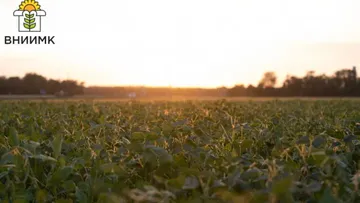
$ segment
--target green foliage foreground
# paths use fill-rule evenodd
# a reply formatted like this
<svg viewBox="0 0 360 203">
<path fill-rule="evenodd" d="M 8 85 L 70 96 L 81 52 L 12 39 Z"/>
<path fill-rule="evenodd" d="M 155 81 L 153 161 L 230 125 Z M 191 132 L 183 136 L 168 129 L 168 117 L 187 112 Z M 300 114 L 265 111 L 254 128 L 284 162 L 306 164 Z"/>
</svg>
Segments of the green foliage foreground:
<svg viewBox="0 0 360 203">
<path fill-rule="evenodd" d="M 299 101 L 264 101 L 230 102 L 226 101 L 180 102 L 110 102 L 106 103 L 74 102 L 0 102 L 0 202 L 53 202 L 60 203 L 81 202 L 230 202 L 244 202 L 255 203 L 272 202 L 317 202 L 324 203 L 347 202 L 359 202 L 359 177 L 360 143 L 358 139 L 360 132 L 360 101 L 353 100 Z"/>
</svg>

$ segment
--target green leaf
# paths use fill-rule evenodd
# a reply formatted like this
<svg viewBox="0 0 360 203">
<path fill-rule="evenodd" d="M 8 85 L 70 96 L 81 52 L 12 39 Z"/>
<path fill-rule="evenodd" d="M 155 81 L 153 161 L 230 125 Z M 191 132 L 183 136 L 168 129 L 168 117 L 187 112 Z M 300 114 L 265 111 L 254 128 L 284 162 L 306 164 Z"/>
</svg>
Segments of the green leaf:
<svg viewBox="0 0 360 203">
<path fill-rule="evenodd" d="M 244 140 L 240 143 L 242 144 L 240 145 L 242 150 L 247 150 L 245 149 L 251 148 L 253 142 L 251 141 L 253 140 L 246 139 L 248 140 Z"/>
<path fill-rule="evenodd" d="M 254 194 L 253 195 L 253 196 L 250 202 L 251 203 L 260 203 L 269 202 L 268 199 L 269 197 L 270 196 L 265 193 L 261 193 L 259 192 Z"/>
<path fill-rule="evenodd" d="M 322 186 L 323 185 L 319 182 L 312 182 L 311 184 L 307 185 L 307 186 L 306 188 L 309 193 L 313 192 L 317 192 L 321 190 Z"/>
<path fill-rule="evenodd" d="M 25 17 L 24 21 L 29 24 L 31 24 L 35 22 L 35 18 L 30 19 L 26 18 Z"/>
<path fill-rule="evenodd" d="M 171 163 L 173 161 L 173 157 L 164 149 L 160 147 L 151 146 L 147 146 L 146 149 L 143 154 L 143 157 L 146 163 L 149 163 L 153 165 L 157 163 L 158 160 L 161 164 Z"/>
<path fill-rule="evenodd" d="M 162 123 L 161 127 L 164 134 L 168 134 L 172 132 L 173 128 L 173 126 L 169 123 L 165 122 L 163 123 Z"/>
<path fill-rule="evenodd" d="M 73 168 L 69 166 L 67 166 L 59 169 L 54 173 L 49 181 L 50 184 L 57 184 L 61 183 L 61 182 L 66 180 L 71 174 L 73 170 Z"/>
<path fill-rule="evenodd" d="M 110 203 L 114 203 L 125 202 L 122 198 L 114 194 L 108 193 L 102 193 L 101 195 L 100 193 L 97 203 L 104 203 L 102 202 Z"/>
<path fill-rule="evenodd" d="M 260 174 L 258 170 L 254 169 L 250 169 L 241 174 L 241 178 L 246 181 L 257 178 Z"/>
<path fill-rule="evenodd" d="M 182 188 L 182 189 L 187 190 L 195 189 L 199 187 L 200 185 L 199 181 L 198 180 L 195 176 L 188 176 L 190 177 L 186 177 L 185 180 L 184 184 Z"/>
<path fill-rule="evenodd" d="M 125 173 L 125 172 L 118 164 L 114 163 L 108 163 L 101 165 L 100 168 L 104 173 Z"/>
<path fill-rule="evenodd" d="M 24 27 L 27 29 L 32 29 L 36 27 L 36 23 L 32 24 L 28 24 L 24 23 Z"/>
<path fill-rule="evenodd" d="M 86 194 L 78 188 L 76 188 L 76 190 L 75 194 L 76 198 L 79 203 L 86 203 L 88 202 Z"/>
<path fill-rule="evenodd" d="M 15 128 L 11 127 L 9 131 L 9 144 L 12 146 L 19 146 L 19 142 L 18 133 Z"/>
<path fill-rule="evenodd" d="M 0 195 L 3 196 L 4 196 L 6 190 L 6 186 L 0 181 Z"/>
<path fill-rule="evenodd" d="M 180 175 L 181 176 L 179 176 L 176 178 L 171 179 L 167 180 L 167 185 L 175 188 L 181 189 L 183 186 L 185 182 L 185 177 Z"/>
<path fill-rule="evenodd" d="M 32 29 L 36 27 L 36 23 L 32 24 L 31 24 L 29 29 Z"/>
<path fill-rule="evenodd" d="M 68 193 L 71 192 L 75 191 L 76 187 L 76 185 L 73 180 L 67 180 L 69 181 L 65 181 L 62 186 L 63 186 L 63 187 Z"/>
<path fill-rule="evenodd" d="M 57 160 L 52 157 L 40 154 L 40 155 L 29 156 L 31 157 L 29 158 L 39 159 L 37 160 L 46 161 L 50 161 L 57 162 Z"/>
<path fill-rule="evenodd" d="M 0 173 L 0 180 L 4 177 L 8 175 L 8 171 L 4 171 Z"/>
<path fill-rule="evenodd" d="M 320 200 L 319 199 L 319 203 L 337 203 L 340 201 L 336 200 L 336 199 L 332 194 L 331 190 L 328 188 L 326 188 Z"/>
<path fill-rule="evenodd" d="M 299 144 L 309 144 L 310 142 L 310 140 L 308 136 L 302 136 L 301 139 L 300 137 L 296 143 Z"/>
<path fill-rule="evenodd" d="M 36 193 L 36 202 L 45 202 L 47 198 L 47 191 L 45 190 L 38 190 Z"/>
<path fill-rule="evenodd" d="M 61 135 L 59 134 L 57 135 L 56 135 L 52 143 L 53 153 L 54 158 L 57 159 L 61 153 L 63 139 Z"/>
<path fill-rule="evenodd" d="M 326 163 L 329 159 L 329 158 L 323 150 L 317 151 L 313 150 L 315 151 L 311 153 L 311 157 L 308 158 L 308 160 L 309 164 L 313 164 L 319 166 L 320 166 Z"/>
<path fill-rule="evenodd" d="M 183 157 L 185 156 L 181 154 L 178 154 L 174 155 L 174 161 L 177 166 L 182 167 L 187 167 L 188 165 L 188 164 L 185 157 Z"/>
<path fill-rule="evenodd" d="M 292 179 L 291 177 L 287 177 L 282 179 L 281 179 L 277 181 L 275 181 L 272 189 L 273 193 L 275 193 L 277 195 L 281 195 L 288 192 L 292 185 Z"/>
<path fill-rule="evenodd" d="M 316 136 L 312 143 L 313 146 L 317 148 L 321 146 L 325 143 L 326 143 L 326 139 L 322 136 L 318 135 L 320 136 Z"/>
<path fill-rule="evenodd" d="M 35 153 L 37 148 L 40 146 L 40 143 L 32 141 L 28 141 L 28 142 L 23 143 L 23 147 L 33 153 Z"/>
<path fill-rule="evenodd" d="M 355 138 L 356 140 L 356 136 L 352 135 L 346 135 L 343 140 L 344 140 L 345 143 L 351 143 Z"/>
<path fill-rule="evenodd" d="M 146 137 L 145 133 L 141 132 L 134 132 L 133 134 L 132 132 L 131 139 L 133 141 L 144 141 Z"/>
<path fill-rule="evenodd" d="M 147 140 L 148 140 L 152 141 L 157 139 L 161 137 L 160 136 L 154 132 L 149 132 L 148 134 L 147 132 L 146 139 Z"/>
<path fill-rule="evenodd" d="M 1 164 L 3 165 L 0 165 L 1 167 L 5 166 L 3 164 L 9 164 L 7 163 L 13 164 L 14 162 L 15 157 L 12 152 L 11 150 L 10 152 L 8 152 L 2 155 L 1 157 L 0 164 Z"/>
<path fill-rule="evenodd" d="M 58 199 L 54 202 L 57 203 L 73 203 L 73 200 L 69 199 Z"/>
<path fill-rule="evenodd" d="M 30 24 L 25 23 L 23 24 L 26 29 L 30 29 Z"/>
<path fill-rule="evenodd" d="M 18 198 L 14 200 L 14 203 L 27 203 L 27 200 L 23 198 Z"/>
</svg>

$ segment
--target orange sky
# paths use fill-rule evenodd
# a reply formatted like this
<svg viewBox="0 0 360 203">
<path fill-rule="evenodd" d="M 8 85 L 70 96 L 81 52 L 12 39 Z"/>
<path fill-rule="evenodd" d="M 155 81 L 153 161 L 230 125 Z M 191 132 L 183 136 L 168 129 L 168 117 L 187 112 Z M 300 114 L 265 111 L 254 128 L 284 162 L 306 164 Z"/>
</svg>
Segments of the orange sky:
<svg viewBox="0 0 360 203">
<path fill-rule="evenodd" d="M 68 77 L 84 81 L 88 85 L 111 85 L 200 86 L 204 87 L 231 86 L 237 83 L 256 84 L 264 72 L 269 70 L 276 71 L 281 82 L 287 74 L 303 75 L 309 70 L 330 74 L 335 70 L 360 65 L 360 0 L 308 0 L 298 1 L 274 0 L 270 1 L 262 0 L 228 0 L 224 1 L 204 0 L 190 0 L 176 1 L 168 0 L 138 1 L 124 0 L 120 1 L 110 0 L 103 1 L 85 0 L 72 1 L 68 0 L 57 1 L 39 0 L 41 7 L 47 14 L 42 21 L 42 36 L 55 36 L 56 45 L 7 45 L 3 43 L 4 36 L 39 35 L 39 33 L 17 33 L 17 19 L 12 14 L 22 1 L 0 0 L 0 18 L 4 20 L 0 32 L 0 75 L 12 76 L 16 75 L 21 76 L 28 72 L 36 72 L 50 78 L 64 79 Z"/>
</svg>

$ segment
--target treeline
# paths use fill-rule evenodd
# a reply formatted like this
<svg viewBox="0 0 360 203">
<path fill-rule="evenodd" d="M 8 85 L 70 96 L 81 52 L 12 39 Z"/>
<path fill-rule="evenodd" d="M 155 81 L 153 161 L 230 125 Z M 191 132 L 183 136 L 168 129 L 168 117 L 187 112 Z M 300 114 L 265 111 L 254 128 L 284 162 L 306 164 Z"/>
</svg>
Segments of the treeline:
<svg viewBox="0 0 360 203">
<path fill-rule="evenodd" d="M 277 96 L 284 97 L 288 96 L 321 97 L 335 97 L 339 96 L 346 97 L 351 97 L 360 96 L 360 80 L 357 76 L 356 66 L 351 69 L 344 69 L 336 71 L 331 77 L 324 74 L 316 75 L 314 71 L 310 71 L 303 77 L 299 77 L 288 75 L 281 87 L 275 87 L 277 80 L 277 78 L 274 72 L 269 72 L 265 73 L 262 79 L 256 87 L 252 85 L 246 87 L 242 85 L 238 85 L 228 90 L 227 95 L 230 96 Z"/>
<path fill-rule="evenodd" d="M 66 95 L 70 96 L 84 93 L 84 83 L 80 83 L 74 80 L 63 80 L 63 81 L 51 79 L 47 79 L 44 77 L 35 73 L 27 73 L 24 77 L 20 78 L 21 77 L 8 77 L 0 76 L 0 94 L 13 94 L 20 95 L 18 94 L 26 95 L 49 94 L 53 95 L 57 95 L 57 94 L 66 96 Z"/>
<path fill-rule="evenodd" d="M 243 96 L 248 97 L 287 97 L 291 96 L 308 97 L 331 97 L 344 96 L 349 97 L 356 96 L 360 96 L 360 78 L 357 77 L 356 66 L 351 69 L 344 69 L 336 71 L 333 75 L 328 76 L 324 74 L 317 75 L 314 71 L 309 71 L 305 76 L 301 77 L 288 75 L 282 85 L 277 85 L 278 80 L 276 74 L 273 72 L 266 72 L 261 80 L 255 85 L 243 86 L 245 85 L 236 85 L 231 88 L 226 88 L 224 87 L 211 89 L 197 88 L 170 88 L 132 87 L 89 87 L 85 89 L 85 94 L 92 95 L 100 95 L 110 97 L 126 97 L 129 93 L 134 92 L 139 97 L 178 96 L 201 96 L 224 97 L 224 96 L 235 97 Z"/>
<path fill-rule="evenodd" d="M 118 97 L 122 98 L 136 95 L 136 97 L 147 97 L 196 96 L 201 97 L 205 96 L 218 97 L 225 97 L 223 96 L 236 97 L 242 96 L 251 97 L 286 97 L 290 96 L 309 97 L 353 97 L 360 96 L 360 78 L 357 77 L 357 71 L 355 66 L 351 69 L 344 69 L 336 71 L 333 75 L 317 74 L 313 71 L 309 71 L 305 76 L 301 77 L 288 75 L 284 82 L 279 87 L 277 84 L 277 75 L 273 72 L 266 72 L 256 86 L 250 85 L 246 87 L 243 85 L 236 85 L 230 89 L 224 87 L 211 89 L 197 88 L 138 87 L 84 87 L 84 83 L 80 83 L 74 80 L 65 80 L 61 81 L 52 79 L 47 79 L 40 75 L 33 73 L 26 74 L 23 78 L 15 77 L 0 77 L 0 94 L 46 94 L 57 95 L 60 93 L 67 95 L 79 95 L 84 94 L 88 96 L 114 97 Z"/>
</svg>

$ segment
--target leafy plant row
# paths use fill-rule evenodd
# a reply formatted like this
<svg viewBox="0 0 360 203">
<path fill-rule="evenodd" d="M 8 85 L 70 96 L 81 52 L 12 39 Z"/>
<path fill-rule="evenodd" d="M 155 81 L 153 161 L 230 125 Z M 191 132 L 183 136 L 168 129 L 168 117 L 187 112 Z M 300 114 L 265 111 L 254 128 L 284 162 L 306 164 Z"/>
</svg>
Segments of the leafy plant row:
<svg viewBox="0 0 360 203">
<path fill-rule="evenodd" d="M 246 202 L 251 203 L 276 202 L 316 202 L 327 203 L 360 201 L 359 194 L 359 172 L 360 150 L 359 146 L 360 124 L 360 102 L 355 100 L 289 101 L 254 101 L 232 102 L 220 100 L 218 101 L 148 102 L 40 102 L 12 101 L 0 102 L 0 202 L 54 202 L 58 203 L 77 202 L 81 203 L 92 202 Z"/>
</svg>

